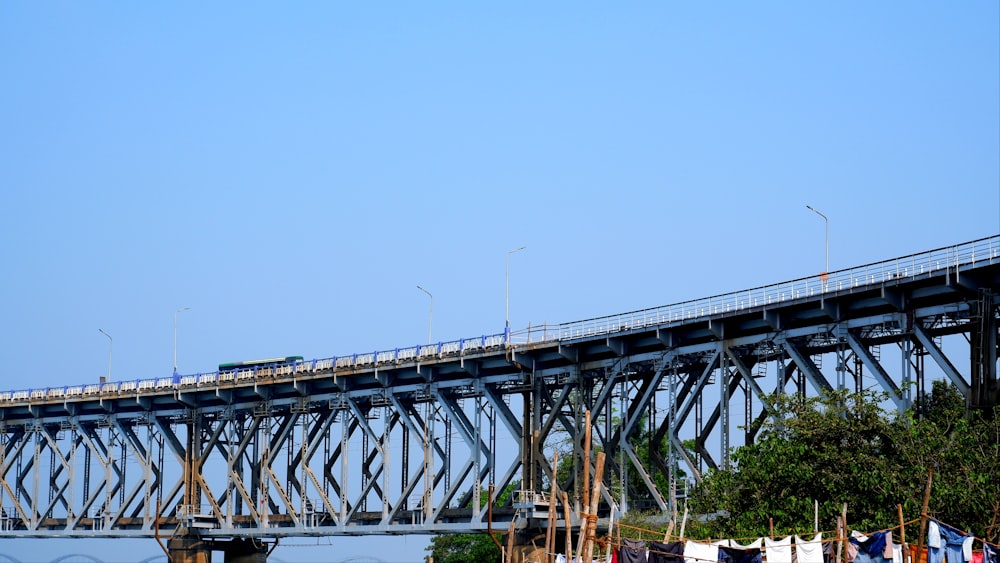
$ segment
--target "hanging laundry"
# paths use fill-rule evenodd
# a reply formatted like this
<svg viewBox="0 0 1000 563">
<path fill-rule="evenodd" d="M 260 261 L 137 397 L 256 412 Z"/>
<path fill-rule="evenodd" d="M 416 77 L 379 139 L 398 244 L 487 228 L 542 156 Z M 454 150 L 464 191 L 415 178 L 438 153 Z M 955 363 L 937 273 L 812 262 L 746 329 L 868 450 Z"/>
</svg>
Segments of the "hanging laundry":
<svg viewBox="0 0 1000 563">
<path fill-rule="evenodd" d="M 653 541 L 649 543 L 649 552 L 648 563 L 683 563 L 684 542 L 673 542 L 665 543 Z"/>
<path fill-rule="evenodd" d="M 791 536 L 777 540 L 769 538 L 764 538 L 765 551 L 765 555 L 768 563 L 792 563 L 792 555 Z"/>
<path fill-rule="evenodd" d="M 823 553 L 824 563 L 836 563 L 836 554 L 834 544 L 832 541 L 827 543 L 823 544 Z"/>
<path fill-rule="evenodd" d="M 685 563 L 718 563 L 719 559 L 719 546 L 709 543 L 688 540 L 685 544 L 684 551 L 683 550 Z"/>
<path fill-rule="evenodd" d="M 758 539 L 750 544 L 745 546 L 741 545 L 734 541 L 730 540 L 726 540 L 727 546 L 720 545 L 719 550 L 719 559 L 720 563 L 762 563 L 762 553 L 761 551 L 762 539 Z"/>
<path fill-rule="evenodd" d="M 1000 563 L 1000 558 L 997 557 L 997 550 L 998 549 L 987 543 L 983 543 L 983 563 Z"/>
<path fill-rule="evenodd" d="M 647 555 L 646 542 L 642 540 L 623 539 L 622 544 L 618 549 L 618 559 L 619 563 L 646 563 L 647 559 Z"/>
<path fill-rule="evenodd" d="M 984 543 L 983 550 L 983 563 L 1000 563 L 998 560 L 998 553 L 997 549 L 989 544 Z"/>
<path fill-rule="evenodd" d="M 903 554 L 904 550 L 904 545 L 895 542 L 892 546 L 892 559 L 891 557 L 893 563 L 904 563 L 904 558 Z"/>
<path fill-rule="evenodd" d="M 946 558 L 949 563 L 967 563 L 971 558 L 972 537 L 962 532 L 934 520 L 930 520 L 928 528 L 928 558 L 927 563 L 941 563 Z"/>
<path fill-rule="evenodd" d="M 795 534 L 795 552 L 798 563 L 823 563 L 823 553 L 822 534 L 818 533 L 811 539 L 804 539 Z"/>
<path fill-rule="evenodd" d="M 883 551 L 883 557 L 888 560 L 892 560 L 894 556 L 894 546 L 892 532 L 891 530 L 885 532 L 885 545 Z"/>
<path fill-rule="evenodd" d="M 854 546 L 857 552 L 853 560 L 854 563 L 892 563 L 892 557 L 885 558 L 886 546 L 891 542 L 888 532 L 876 532 L 866 536 L 860 533 L 852 532 L 849 542 L 849 547 Z M 853 548 L 848 551 L 853 552 Z"/>
</svg>

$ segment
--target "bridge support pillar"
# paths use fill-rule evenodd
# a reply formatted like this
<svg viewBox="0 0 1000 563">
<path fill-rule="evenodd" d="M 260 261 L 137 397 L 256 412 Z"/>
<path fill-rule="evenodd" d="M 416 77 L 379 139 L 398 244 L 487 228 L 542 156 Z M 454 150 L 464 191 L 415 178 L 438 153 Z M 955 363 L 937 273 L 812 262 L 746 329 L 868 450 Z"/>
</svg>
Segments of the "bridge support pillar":
<svg viewBox="0 0 1000 563">
<path fill-rule="evenodd" d="M 211 546 L 200 538 L 195 536 L 183 536 L 179 537 L 170 538 L 167 543 L 167 548 L 171 563 L 211 563 Z"/>
<path fill-rule="evenodd" d="M 227 543 L 224 549 L 224 563 L 266 563 L 267 559 L 268 549 L 267 545 L 262 542 L 251 539 L 244 538 L 240 539 L 235 539 Z"/>
<path fill-rule="evenodd" d="M 998 329 L 992 292 L 982 291 L 979 299 L 976 318 L 970 333 L 971 367 L 970 396 L 968 401 L 970 409 L 989 411 L 1000 401 L 1000 387 L 997 376 L 998 344 Z"/>
<path fill-rule="evenodd" d="M 508 560 L 512 563 L 529 563 L 537 561 L 544 561 L 548 560 L 547 554 L 544 546 L 545 536 L 545 531 L 537 528 L 526 530 L 520 530 L 515 532 L 515 536 L 511 551 Z M 564 545 L 564 533 L 557 533 L 556 552 L 561 554 L 564 550 L 562 546 Z"/>
</svg>

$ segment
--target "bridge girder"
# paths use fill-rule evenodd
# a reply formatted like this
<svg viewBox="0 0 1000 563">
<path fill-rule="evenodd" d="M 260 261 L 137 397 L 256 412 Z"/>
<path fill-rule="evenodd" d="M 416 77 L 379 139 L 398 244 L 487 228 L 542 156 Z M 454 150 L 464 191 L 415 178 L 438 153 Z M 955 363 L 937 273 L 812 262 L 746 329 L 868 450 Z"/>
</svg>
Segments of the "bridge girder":
<svg viewBox="0 0 1000 563">
<path fill-rule="evenodd" d="M 151 537 L 160 531 L 195 530 L 203 537 L 219 541 L 252 535 L 261 537 L 469 532 L 495 528 L 538 526 L 545 517 L 532 503 L 498 502 L 511 487 L 537 493 L 550 488 L 552 452 L 561 451 L 556 483 L 577 506 L 582 502 L 582 472 L 596 473 L 582 456 L 586 414 L 589 410 L 595 447 L 607 453 L 603 510 L 639 508 L 675 509 L 683 481 L 700 479 L 705 470 L 728 466 L 730 450 L 752 440 L 769 414 L 767 400 L 777 394 L 814 395 L 828 389 L 882 388 L 895 409 L 909 408 L 931 378 L 951 381 L 968 397 L 970 409 L 995 404 L 1000 268 L 991 238 L 988 259 L 924 270 L 848 284 L 789 283 L 769 293 L 738 295 L 731 301 L 706 299 L 698 314 L 645 313 L 575 324 L 526 332 L 527 343 L 495 343 L 467 352 L 344 366 L 331 362 L 304 373 L 291 372 L 260 378 L 78 397 L 11 402 L 0 408 L 0 536 Z M 738 419 L 745 421 L 742 436 L 732 430 Z M 494 523 L 485 521 L 492 502 Z"/>
</svg>

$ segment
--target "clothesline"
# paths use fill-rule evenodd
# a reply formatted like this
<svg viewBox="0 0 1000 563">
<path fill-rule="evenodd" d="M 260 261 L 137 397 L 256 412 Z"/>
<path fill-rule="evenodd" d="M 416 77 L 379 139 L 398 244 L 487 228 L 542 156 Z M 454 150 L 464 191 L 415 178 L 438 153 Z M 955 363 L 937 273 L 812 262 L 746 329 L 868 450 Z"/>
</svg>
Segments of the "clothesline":
<svg viewBox="0 0 1000 563">
<path fill-rule="evenodd" d="M 622 538 L 622 529 L 626 529 L 639 532 L 639 538 L 626 538 L 646 542 L 644 535 L 656 536 L 657 540 L 648 540 L 653 544 L 659 544 L 682 542 L 693 542 L 697 544 L 706 544 L 740 550 L 759 549 L 766 551 L 758 542 L 765 539 L 775 540 L 774 536 L 753 538 L 700 539 L 686 538 L 666 532 L 618 523 L 618 539 Z M 850 537 L 840 537 L 837 531 L 807 532 L 816 534 L 820 538 L 827 534 L 827 539 L 806 540 L 800 543 L 801 539 L 798 534 L 790 534 L 779 539 L 790 541 L 793 536 L 797 539 L 795 545 L 818 543 L 822 544 L 846 542 Z M 865 537 L 903 529 L 906 526 L 920 522 L 922 518 L 915 518 L 892 527 L 886 528 L 865 534 L 855 531 Z M 610 544 L 616 551 L 626 545 L 624 541 L 616 541 L 608 534 L 601 543 L 605 545 Z M 700 561 L 716 563 L 717 559 L 683 556 L 684 561 Z M 646 548 L 649 553 L 678 557 L 678 554 L 655 550 L 652 545 Z M 969 534 L 968 537 L 992 548 L 1000 548 L 1000 546 Z M 957 530 L 958 528 L 931 517 L 933 521 Z M 751 545 L 742 545 L 748 541 Z M 829 533 L 836 537 L 828 537 Z M 725 546 L 723 542 L 731 543 Z"/>
<path fill-rule="evenodd" d="M 1000 543 L 993 543 L 981 538 L 975 536 L 971 534 L 968 535 L 976 541 L 979 541 L 984 544 L 990 545 L 992 547 L 996 548 L 1000 548 Z M 943 524 L 949 527 L 957 530 L 961 528 L 955 526 L 943 521 L 938 518 L 929 516 L 929 519 L 933 520 L 939 523 L 939 524 Z"/>
</svg>

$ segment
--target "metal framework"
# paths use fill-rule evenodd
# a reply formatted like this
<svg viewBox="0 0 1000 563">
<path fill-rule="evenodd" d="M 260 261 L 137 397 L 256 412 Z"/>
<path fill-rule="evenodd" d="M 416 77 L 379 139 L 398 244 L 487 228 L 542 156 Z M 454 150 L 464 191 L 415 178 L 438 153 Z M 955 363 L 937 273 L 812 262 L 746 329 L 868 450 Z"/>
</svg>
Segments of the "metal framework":
<svg viewBox="0 0 1000 563">
<path fill-rule="evenodd" d="M 583 471 L 594 471 L 582 458 L 585 414 L 590 411 L 595 445 L 607 452 L 603 513 L 643 508 L 674 509 L 685 483 L 711 468 L 728 466 L 730 450 L 753 440 L 767 414 L 767 397 L 781 393 L 814 394 L 825 389 L 879 387 L 898 410 L 910 407 L 933 378 L 946 378 L 966 395 L 970 409 L 996 404 L 997 314 L 1000 303 L 1000 236 L 825 275 L 659 308 L 483 338 L 474 346 L 441 344 L 418 348 L 413 354 L 387 353 L 271 366 L 247 374 L 213 374 L 149 385 L 1 394 L 0 403 L 0 537 L 151 537 L 178 532 L 219 539 L 460 532 L 538 525 L 554 449 L 573 460 L 559 486 L 580 503 Z"/>
</svg>

